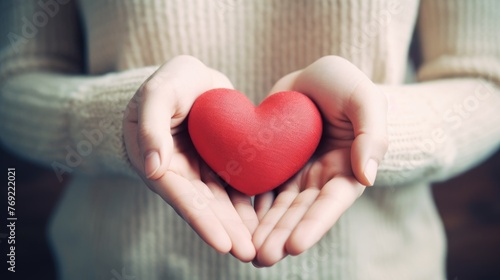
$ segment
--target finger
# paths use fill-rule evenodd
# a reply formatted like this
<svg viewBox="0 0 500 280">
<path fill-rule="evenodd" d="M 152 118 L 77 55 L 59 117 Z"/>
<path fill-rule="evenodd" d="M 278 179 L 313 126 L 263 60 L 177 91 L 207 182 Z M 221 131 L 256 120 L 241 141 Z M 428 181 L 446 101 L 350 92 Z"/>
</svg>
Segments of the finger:
<svg viewBox="0 0 500 280">
<path fill-rule="evenodd" d="M 300 74 L 301 74 L 302 70 L 298 70 L 298 71 L 293 72 L 283 77 L 275 83 L 271 90 L 270 89 L 269 95 L 282 91 L 288 91 L 293 89 L 295 81 Z"/>
<path fill-rule="evenodd" d="M 198 94 L 202 93 L 203 88 L 208 88 L 211 81 L 211 77 L 210 73 L 205 65 L 196 59 L 185 56 L 175 58 L 163 65 L 146 81 L 141 86 L 136 94 L 138 101 L 138 141 L 139 149 L 144 159 L 143 166 L 145 176 L 150 179 L 156 180 L 166 172 L 172 151 L 173 147 L 173 142 L 170 131 L 170 128 L 178 125 L 185 117 L 189 111 L 190 106 Z M 191 80 L 192 77 L 196 77 L 197 81 Z"/>
<path fill-rule="evenodd" d="M 237 211 L 225 189 L 213 177 L 208 174 L 208 168 L 202 168 L 202 180 L 207 184 L 202 188 L 213 194 L 214 200 L 210 203 L 210 207 L 219 220 L 226 231 L 232 243 L 231 254 L 240 260 L 246 262 L 251 261 L 255 256 L 255 249 L 252 240 L 251 234 Z"/>
<path fill-rule="evenodd" d="M 286 243 L 286 251 L 292 255 L 297 255 L 305 251 L 317 243 L 328 230 L 330 230 L 340 217 L 362 193 L 365 187 L 359 183 L 356 179 L 350 176 L 345 176 L 339 175 L 331 180 L 324 186 L 314 202 L 293 231 Z"/>
<path fill-rule="evenodd" d="M 256 195 L 254 201 L 254 207 L 259 221 L 261 221 L 263 218 L 267 213 L 271 207 L 274 201 L 275 197 L 274 191 L 270 191 L 259 195 Z"/>
<path fill-rule="evenodd" d="M 365 185 L 372 185 L 375 179 L 378 165 L 387 150 L 387 98 L 379 89 L 361 70 L 345 59 L 335 56 L 327 56 L 318 60 L 306 68 L 296 79 L 294 89 L 305 93 L 314 100 L 328 121 L 333 122 L 346 117 L 353 125 L 355 139 L 353 143 L 351 155 L 353 172 L 358 180 Z M 341 108 L 336 111 L 331 108 Z"/>
<path fill-rule="evenodd" d="M 138 127 L 137 122 L 133 122 L 127 119 L 123 119 L 123 131 L 125 146 L 129 160 L 138 173 L 139 174 L 143 174 L 143 168 L 141 164 L 143 160 L 138 146 L 137 127 Z"/>
<path fill-rule="evenodd" d="M 355 137 L 351 149 L 351 162 L 353 171 L 357 179 L 363 184 L 367 186 L 372 186 L 375 182 L 378 166 L 388 149 L 387 130 L 387 100 L 384 94 L 368 79 L 364 79 L 356 88 L 350 103 L 347 107 L 346 112 L 353 125 Z"/>
<path fill-rule="evenodd" d="M 285 247 L 285 245 L 291 234 L 309 208 L 314 202 L 320 191 L 319 189 L 309 188 L 300 193 L 286 211 L 286 212 L 269 234 L 262 246 L 259 249 L 256 259 L 256 263 L 261 266 L 270 266 L 276 263 L 285 257 L 288 253 Z"/>
<path fill-rule="evenodd" d="M 128 156 L 133 167 L 137 170 L 139 174 L 143 174 L 144 169 L 143 164 L 143 157 L 139 148 L 138 139 L 138 117 L 139 97 L 137 93 L 133 97 L 129 102 L 125 110 L 122 122 L 124 139 L 125 145 L 127 152 Z"/>
<path fill-rule="evenodd" d="M 280 192 L 276 198 L 271 208 L 261 220 L 253 235 L 253 242 L 255 247 L 258 251 L 270 233 L 281 218 L 286 212 L 296 197 L 299 193 L 299 189 L 298 186 L 291 186 L 285 190 Z"/>
<path fill-rule="evenodd" d="M 387 150 L 388 146 L 387 140 L 385 140 L 385 136 L 378 137 L 363 133 L 358 135 L 354 141 L 352 147 L 351 159 L 353 172 L 361 183 L 366 186 L 370 186 L 374 185 L 378 171 L 378 167 L 384 156 Z"/>
<path fill-rule="evenodd" d="M 188 180 L 168 170 L 166 174 L 156 181 L 148 181 L 148 184 L 153 184 L 152 188 L 169 204 L 173 207 L 173 208 L 197 233 L 205 242 L 216 250 L 222 253 L 226 253 L 230 251 L 232 247 L 231 239 L 219 219 L 212 210 L 210 206 L 213 197 L 207 197 L 205 193 L 200 193 L 198 189 Z"/>
<path fill-rule="evenodd" d="M 258 217 L 252 204 L 251 197 L 248 196 L 232 188 L 226 188 L 227 193 L 236 211 L 247 228 L 252 235 L 258 225 L 259 221 Z"/>
<path fill-rule="evenodd" d="M 225 75 L 221 72 L 211 68 L 209 68 L 210 72 L 211 72 L 212 82 L 212 88 L 225 88 L 234 89 L 234 87 L 226 75 Z"/>
</svg>

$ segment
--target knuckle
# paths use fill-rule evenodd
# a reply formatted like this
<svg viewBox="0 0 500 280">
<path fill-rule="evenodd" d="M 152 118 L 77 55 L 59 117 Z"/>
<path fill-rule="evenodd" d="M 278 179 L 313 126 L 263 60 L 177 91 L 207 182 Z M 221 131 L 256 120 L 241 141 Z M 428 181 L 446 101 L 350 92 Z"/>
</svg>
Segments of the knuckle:
<svg viewBox="0 0 500 280">
<path fill-rule="evenodd" d="M 138 129 L 138 133 L 139 145 L 143 145 L 146 143 L 151 143 L 155 137 L 154 130 L 149 127 L 145 125 L 141 125 Z"/>
<path fill-rule="evenodd" d="M 193 56 L 189 55 L 179 55 L 170 60 L 173 62 L 185 64 L 201 65 L 204 66 L 204 65 L 200 60 Z"/>
<path fill-rule="evenodd" d="M 190 55 L 182 54 L 183 55 L 179 55 L 174 58 L 175 59 L 187 61 L 200 61 L 195 57 Z"/>
<path fill-rule="evenodd" d="M 380 135 L 376 141 L 376 143 L 379 147 L 381 151 L 386 152 L 389 146 L 389 140 L 387 136 L 388 135 Z"/>
<path fill-rule="evenodd" d="M 334 65 L 350 63 L 345 58 L 335 55 L 326 55 L 328 56 L 324 56 L 318 59 L 316 62 L 322 66 L 325 64 L 328 65 Z"/>
<path fill-rule="evenodd" d="M 218 71 L 214 69 L 210 69 L 211 76 L 212 82 L 212 86 L 215 87 L 233 88 L 233 86 L 228 77 L 219 71 Z"/>
<path fill-rule="evenodd" d="M 141 98 L 154 92 L 162 85 L 163 80 L 161 76 L 161 72 L 153 74 L 149 79 L 148 79 L 143 83 L 139 91 L 139 98 Z"/>
</svg>

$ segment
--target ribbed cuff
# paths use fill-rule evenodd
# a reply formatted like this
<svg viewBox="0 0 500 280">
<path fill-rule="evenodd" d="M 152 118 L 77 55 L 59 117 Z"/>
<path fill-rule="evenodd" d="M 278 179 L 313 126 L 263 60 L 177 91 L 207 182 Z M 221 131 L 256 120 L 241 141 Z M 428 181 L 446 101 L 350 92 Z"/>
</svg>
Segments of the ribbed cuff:
<svg viewBox="0 0 500 280">
<path fill-rule="evenodd" d="M 431 182 L 445 180 L 462 172 L 481 162 L 499 148 L 500 140 L 500 119 L 497 112 L 500 107 L 500 91 L 493 85 L 478 79 L 458 79 L 456 80 L 447 80 L 395 87 L 384 87 L 390 91 L 388 95 L 391 102 L 388 118 L 389 148 L 379 167 L 376 184 L 380 186 L 397 186 L 406 185 L 417 182 Z"/>
<path fill-rule="evenodd" d="M 124 113 L 128 103 L 142 83 L 155 71 L 158 67 L 148 67 L 115 74 L 111 74 L 96 78 L 89 78 L 77 87 L 70 108 L 71 108 L 69 133 L 73 147 L 86 163 L 82 165 L 82 171 L 95 173 L 96 172 L 107 171 L 123 173 L 132 176 L 136 176 L 128 157 L 123 138 L 122 123 Z"/>
</svg>

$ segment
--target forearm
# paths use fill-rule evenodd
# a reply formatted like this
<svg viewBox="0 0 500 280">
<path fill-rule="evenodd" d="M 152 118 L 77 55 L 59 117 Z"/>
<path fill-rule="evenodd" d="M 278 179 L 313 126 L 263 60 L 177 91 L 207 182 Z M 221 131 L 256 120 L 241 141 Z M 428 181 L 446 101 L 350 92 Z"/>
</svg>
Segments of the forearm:
<svg viewBox="0 0 500 280">
<path fill-rule="evenodd" d="M 497 112 L 500 107 L 500 89 L 493 84 L 477 79 L 447 79 L 411 85 L 393 86 L 381 86 L 382 90 L 388 95 L 390 105 L 388 117 L 389 149 L 379 167 L 376 185 L 385 186 L 397 186 L 416 181 L 437 181 L 447 179 L 478 164 L 498 148 L 500 144 L 500 117 Z"/>
<path fill-rule="evenodd" d="M 144 80 L 153 73 L 156 67 L 150 67 L 97 77 L 68 76 L 59 74 L 35 72 L 17 75 L 6 80 L 0 87 L 0 131 L 0 139 L 3 144 L 21 156 L 49 166 L 53 169 L 60 180 L 74 171 L 89 172 L 111 171 L 124 173 L 135 176 L 130 166 L 122 137 L 122 119 L 127 103 Z"/>
</svg>

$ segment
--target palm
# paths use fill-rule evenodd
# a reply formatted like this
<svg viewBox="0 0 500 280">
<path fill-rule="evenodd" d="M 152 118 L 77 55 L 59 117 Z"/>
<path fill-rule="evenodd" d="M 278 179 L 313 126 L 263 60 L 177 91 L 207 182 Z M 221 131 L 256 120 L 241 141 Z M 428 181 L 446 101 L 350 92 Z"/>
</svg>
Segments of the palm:
<svg viewBox="0 0 500 280">
<path fill-rule="evenodd" d="M 258 252 L 253 264 L 261 266 L 271 266 L 289 254 L 298 255 L 317 243 L 321 238 L 362 193 L 367 185 L 372 185 L 376 174 L 376 163 L 380 161 L 387 149 L 385 137 L 385 117 L 387 105 L 385 97 L 363 73 L 348 61 L 338 57 L 325 57 L 318 60 L 303 70 L 296 71 L 284 77 L 277 82 L 271 91 L 295 90 L 306 94 L 318 105 L 325 122 L 322 141 L 311 161 L 290 180 L 272 192 L 256 197 L 255 206 L 260 223 L 253 236 L 253 240 Z"/>
<path fill-rule="evenodd" d="M 200 236 L 204 240 L 215 249 L 223 253 L 231 252 L 234 256 L 243 261 L 249 261 L 255 257 L 255 250 L 251 240 L 251 233 L 258 222 L 249 197 L 235 192 L 227 191 L 210 175 L 209 170 L 198 156 L 191 143 L 185 125 L 185 120 L 194 101 L 202 93 L 210 89 L 219 87 L 232 88 L 231 82 L 221 73 L 208 67 L 194 57 L 186 56 L 177 56 L 161 66 L 144 82 L 130 101 L 124 114 L 123 125 L 123 132 L 127 153 L 131 163 L 148 187 L 163 198 L 179 215 L 183 217 Z"/>
<path fill-rule="evenodd" d="M 187 130 L 183 128 L 173 133 L 173 148 L 172 157 L 167 171 L 163 177 L 156 181 L 150 181 L 148 184 L 173 207 L 208 244 L 212 245 L 224 243 L 221 232 L 226 232 L 232 245 L 231 253 L 241 260 L 248 261 L 253 257 L 253 247 L 250 241 L 250 233 L 256 227 L 257 221 L 251 203 L 250 198 L 240 193 L 226 190 L 216 179 L 204 162 L 200 158 L 190 140 Z M 223 245 L 213 246 L 217 248 Z M 248 219 L 243 219 L 241 215 Z"/>
<path fill-rule="evenodd" d="M 348 128 L 349 124 L 341 128 L 332 124 L 327 124 L 321 141 L 319 147 L 306 166 L 305 166 L 290 180 L 276 190 L 276 194 L 293 189 L 297 190 L 301 192 L 307 190 L 315 190 L 320 191 L 323 186 L 331 179 L 338 175 L 353 177 L 350 161 L 350 146 L 352 143 L 352 137 L 353 133 Z"/>
<path fill-rule="evenodd" d="M 202 162 L 196 152 L 185 128 L 180 129 L 172 132 L 174 134 L 172 135 L 174 146 L 173 144 L 172 158 L 168 167 L 168 170 L 188 179 L 201 180 Z"/>
<path fill-rule="evenodd" d="M 262 219 L 254 235 L 254 242 L 259 251 L 255 263 L 259 265 L 271 265 L 283 258 L 288 254 L 296 255 L 301 253 L 316 243 L 335 223 L 341 215 L 361 194 L 365 187 L 356 180 L 352 172 L 350 161 L 350 145 L 349 134 L 348 130 L 342 130 L 330 124 L 326 126 L 320 146 L 310 162 L 303 168 L 290 180 L 275 190 L 273 194 L 264 194 L 256 199 L 257 214 Z"/>
</svg>

